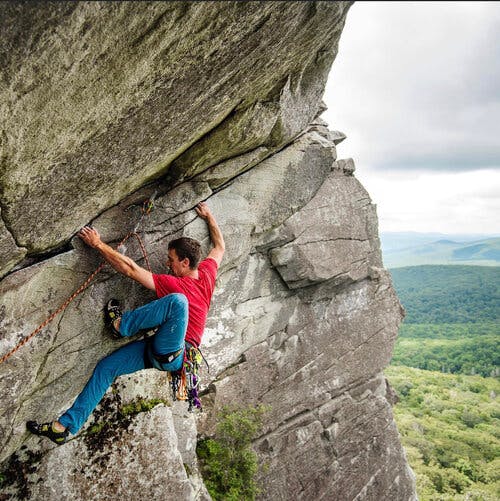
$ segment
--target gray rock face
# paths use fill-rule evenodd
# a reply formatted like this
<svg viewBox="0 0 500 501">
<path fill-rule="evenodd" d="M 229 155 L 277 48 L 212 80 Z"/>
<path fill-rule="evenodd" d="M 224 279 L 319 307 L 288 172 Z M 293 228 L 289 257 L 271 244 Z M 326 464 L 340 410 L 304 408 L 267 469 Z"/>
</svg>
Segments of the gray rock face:
<svg viewBox="0 0 500 501">
<path fill-rule="evenodd" d="M 3 216 L 18 243 L 34 254 L 61 244 L 103 209 L 110 207 L 148 180 L 171 171 L 176 178 L 194 175 L 216 164 L 263 147 L 274 152 L 300 133 L 317 113 L 328 72 L 334 58 L 349 2 L 193 2 L 63 2 L 29 6 L 4 2 L 0 7 L 3 42 L 0 49 L 3 77 L 0 82 L 2 167 L 0 178 Z"/>
<path fill-rule="evenodd" d="M 271 407 L 262 434 L 255 445 L 263 461 L 271 465 L 270 473 L 261 479 L 266 499 L 305 498 L 322 495 L 335 499 L 373 499 L 382 493 L 392 493 L 388 499 L 411 499 L 414 483 L 405 461 L 385 393 L 385 381 L 380 372 L 389 361 L 402 312 L 387 274 L 381 268 L 374 212 L 366 192 L 336 157 L 333 143 L 326 144 L 327 129 L 319 142 L 317 130 L 305 133 L 292 144 L 213 193 L 207 180 L 186 182 L 157 199 L 155 212 L 143 222 L 144 238 L 154 270 L 161 271 L 167 240 L 183 234 L 198 238 L 209 248 L 205 223 L 190 210 L 178 213 L 207 197 L 226 237 L 227 251 L 220 273 L 204 340 L 205 352 L 213 373 L 204 377 L 211 390 L 204 398 L 207 411 L 198 421 L 197 433 L 211 434 L 217 409 L 229 402 L 245 405 L 263 403 Z M 61 318 L 0 367 L 8 411 L 0 421 L 6 442 L 4 457 L 25 442 L 24 422 L 35 415 L 48 420 L 68 406 L 93 369 L 96 361 L 117 346 L 106 337 L 99 312 L 109 296 L 119 296 L 130 308 L 152 298 L 124 279 L 108 271 Z M 2 344 L 2 352 L 11 347 L 23 331 L 36 325 L 63 300 L 64 293 L 74 289 L 96 263 L 93 253 L 81 247 L 10 275 L 1 284 L 3 311 L 11 312 L 21 293 L 34 311 L 21 319 L 6 315 L 2 321 L 2 331 L 8 334 Z M 319 275 L 315 266 L 300 267 L 292 258 L 287 265 L 302 280 L 289 279 L 275 260 L 275 251 L 309 242 L 312 248 L 309 259 L 316 264 L 314 244 L 323 226 L 325 234 L 368 242 L 341 257 L 335 238 L 322 254 L 332 270 L 328 276 Z M 140 217 L 137 209 L 126 210 L 126 202 L 99 217 L 93 224 L 110 239 L 117 239 L 116 227 L 126 231 Z M 135 258 L 141 257 L 135 242 L 127 246 L 126 253 Z M 179 437 L 184 433 L 183 418 L 175 418 Z M 171 431 L 158 427 L 159 436 L 170 437 Z M 136 383 L 149 397 L 156 396 L 154 389 L 148 390 Z M 193 445 L 183 449 L 193 461 Z M 77 466 L 88 456 L 78 457 Z"/>
<path fill-rule="evenodd" d="M 355 178 L 353 160 L 337 160 L 336 145 L 346 136 L 330 130 L 316 115 L 322 109 L 321 96 L 349 4 L 324 2 L 93 3 L 51 3 L 42 17 L 36 5 L 6 4 L 1 6 L 6 44 L 0 56 L 7 75 L 0 82 L 2 112 L 8 117 L 2 133 L 1 211 L 7 227 L 0 231 L 0 253 L 5 273 L 24 257 L 66 242 L 80 225 L 92 223 L 106 240 L 115 244 L 136 228 L 145 243 L 154 272 L 164 273 L 167 241 L 182 235 L 199 239 L 206 253 L 210 243 L 205 222 L 196 216 L 193 206 L 205 199 L 217 218 L 227 243 L 202 345 L 212 371 L 202 373 L 204 414 L 192 416 L 182 402 L 172 405 L 164 374 L 151 369 L 119 379 L 79 435 L 60 448 L 25 432 L 26 419 L 51 420 L 67 408 L 85 384 L 97 361 L 125 342 L 111 341 L 103 325 L 102 308 L 110 297 L 118 297 L 130 309 L 154 298 L 152 294 L 106 267 L 93 283 L 40 333 L 0 366 L 1 413 L 0 418 L 0 470 L 22 471 L 21 481 L 6 482 L 2 494 L 15 498 L 48 499 L 137 499 L 137 492 L 147 491 L 149 499 L 210 499 L 198 472 L 195 448 L 197 437 L 213 433 L 217 411 L 225 404 L 268 405 L 265 424 L 253 446 L 268 469 L 260 474 L 261 499 L 415 500 L 414 483 L 393 420 L 382 370 L 390 359 L 402 311 L 380 257 L 376 212 L 365 190 Z M 26 261 L 0 281 L 0 356 L 7 352 L 63 303 L 99 264 L 98 255 L 75 239 L 61 252 L 37 262 Z M 164 400 L 152 410 L 117 419 L 119 407 L 138 398 Z M 137 241 L 129 239 L 120 250 L 145 266 Z M 148 217 L 141 216 L 141 201 L 154 195 L 156 208 Z M 29 38 L 21 36 L 32 21 Z"/>
<path fill-rule="evenodd" d="M 26 249 L 18 247 L 14 239 L 2 220 L 0 220 L 0 278 L 16 264 L 26 256 Z M 1 208 L 0 210 L 0 218 L 1 216 Z"/>
<path fill-rule="evenodd" d="M 332 279 L 338 284 L 350 280 L 355 281 L 366 277 L 370 266 L 382 267 L 377 231 L 376 214 L 366 191 L 354 177 L 346 178 L 340 161 L 333 166 L 333 171 L 310 202 L 302 209 L 294 214 L 276 231 L 279 240 L 288 242 L 271 250 L 271 261 L 287 284 L 292 289 Z"/>
<path fill-rule="evenodd" d="M 147 493 L 150 499 L 169 500 L 181 499 L 202 501 L 210 499 L 197 471 L 197 462 L 193 452 L 196 441 L 196 429 L 192 414 L 187 416 L 177 407 L 173 407 L 165 373 L 142 371 L 130 376 L 121 376 L 106 395 L 94 414 L 95 423 L 85 428 L 77 437 L 60 447 L 40 443 L 27 453 L 24 449 L 11 458 L 7 475 L 16 472 L 15 482 L 8 482 L 3 494 L 16 498 L 22 491 L 28 499 L 56 499 L 60 500 L 89 499 L 119 499 L 132 501 L 138 499 L 138 493 Z M 120 410 L 144 397 L 146 391 L 150 398 L 165 400 L 150 410 L 134 414 L 120 414 Z M 152 476 L 152 465 L 162 466 L 155 469 Z M 175 425 L 175 416 L 182 421 Z"/>
</svg>

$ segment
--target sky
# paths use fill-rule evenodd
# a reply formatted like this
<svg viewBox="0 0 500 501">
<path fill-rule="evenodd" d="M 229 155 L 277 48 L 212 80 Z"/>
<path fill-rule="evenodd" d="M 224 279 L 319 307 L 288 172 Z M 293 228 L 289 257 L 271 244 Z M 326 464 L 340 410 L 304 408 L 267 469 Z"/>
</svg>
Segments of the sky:
<svg viewBox="0 0 500 501">
<path fill-rule="evenodd" d="M 338 146 L 338 158 L 354 158 L 356 166 L 356 176 L 368 190 L 377 207 L 380 232 L 397 231 L 486 234 L 500 234 L 500 2 L 357 2 L 350 8 L 340 42 L 339 52 L 331 70 L 324 96 L 328 109 L 322 116 L 332 129 L 344 132 L 348 138 Z"/>
</svg>

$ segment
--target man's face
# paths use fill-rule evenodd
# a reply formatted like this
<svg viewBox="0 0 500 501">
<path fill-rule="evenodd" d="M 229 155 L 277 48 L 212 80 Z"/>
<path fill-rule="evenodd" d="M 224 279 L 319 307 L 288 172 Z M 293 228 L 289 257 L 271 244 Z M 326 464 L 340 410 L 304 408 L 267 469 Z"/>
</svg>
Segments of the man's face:
<svg viewBox="0 0 500 501">
<path fill-rule="evenodd" d="M 168 254 L 167 265 L 174 276 L 183 276 L 187 268 L 189 268 L 188 263 L 190 262 L 186 257 L 184 260 L 180 261 L 175 249 L 169 249 Z"/>
</svg>

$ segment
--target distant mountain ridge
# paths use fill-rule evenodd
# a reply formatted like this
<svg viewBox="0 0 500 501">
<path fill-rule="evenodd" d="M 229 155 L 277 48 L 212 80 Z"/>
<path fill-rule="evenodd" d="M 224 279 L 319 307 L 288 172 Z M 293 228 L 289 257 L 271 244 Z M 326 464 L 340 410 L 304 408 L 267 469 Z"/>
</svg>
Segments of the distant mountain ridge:
<svg viewBox="0 0 500 501">
<path fill-rule="evenodd" d="M 500 236 L 464 235 L 423 234 L 407 232 L 399 233 L 381 233 L 381 244 L 384 263 L 387 268 L 395 268 L 428 264 L 452 264 L 494 266 L 500 266 Z"/>
</svg>

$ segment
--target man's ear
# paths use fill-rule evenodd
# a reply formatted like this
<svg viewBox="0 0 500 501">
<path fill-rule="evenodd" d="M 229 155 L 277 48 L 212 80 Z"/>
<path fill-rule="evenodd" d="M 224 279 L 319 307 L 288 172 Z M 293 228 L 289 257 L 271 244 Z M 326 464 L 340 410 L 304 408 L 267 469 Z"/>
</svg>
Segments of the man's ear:
<svg viewBox="0 0 500 501">
<path fill-rule="evenodd" d="M 188 257 L 185 257 L 184 259 L 179 262 L 181 262 L 183 266 L 190 267 L 190 261 Z"/>
</svg>

